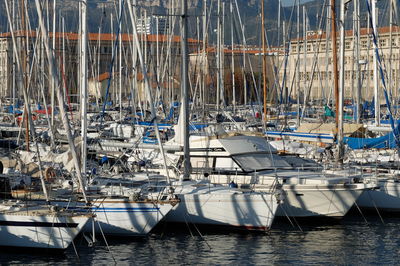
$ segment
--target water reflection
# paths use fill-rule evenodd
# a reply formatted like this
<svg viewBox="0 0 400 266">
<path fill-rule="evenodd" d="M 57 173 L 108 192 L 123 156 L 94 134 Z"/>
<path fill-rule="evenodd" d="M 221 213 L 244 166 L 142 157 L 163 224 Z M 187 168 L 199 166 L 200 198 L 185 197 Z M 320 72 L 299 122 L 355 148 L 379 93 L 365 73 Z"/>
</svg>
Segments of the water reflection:
<svg viewBox="0 0 400 266">
<path fill-rule="evenodd" d="M 201 228 L 202 237 L 192 228 L 193 237 L 185 224 L 174 228 L 168 224 L 160 226 L 157 231 L 147 238 L 109 238 L 108 242 L 118 265 L 131 265 L 150 264 L 154 265 L 177 264 L 263 264 L 328 264 L 332 265 L 343 264 L 397 264 L 400 260 L 400 218 L 385 218 L 385 225 L 376 216 L 366 217 L 370 224 L 366 224 L 359 215 L 348 217 L 338 223 L 306 226 L 302 223 L 302 231 L 292 228 L 290 224 L 281 222 L 273 225 L 273 230 L 267 234 L 261 234 L 230 232 L 207 231 Z M 45 263 L 77 264 L 73 250 L 69 249 L 64 256 L 59 256 L 44 254 L 13 253 L 0 251 L 0 262 L 13 264 L 18 263 L 40 264 Z M 82 240 L 77 243 L 82 264 L 113 264 L 113 259 L 104 245 L 99 245 L 94 248 L 88 248 Z"/>
</svg>

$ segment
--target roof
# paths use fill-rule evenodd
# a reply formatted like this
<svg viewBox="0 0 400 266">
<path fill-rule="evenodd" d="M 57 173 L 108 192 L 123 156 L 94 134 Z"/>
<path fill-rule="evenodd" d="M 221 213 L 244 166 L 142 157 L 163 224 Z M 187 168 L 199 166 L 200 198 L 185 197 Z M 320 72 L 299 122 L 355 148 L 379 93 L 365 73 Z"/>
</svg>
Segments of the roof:
<svg viewBox="0 0 400 266">
<path fill-rule="evenodd" d="M 309 40 L 326 39 L 326 32 L 315 32 L 307 35 L 306 39 Z M 385 34 L 390 33 L 390 27 L 388 26 L 386 27 L 381 27 L 377 29 L 378 33 L 378 35 L 381 34 Z M 360 36 L 364 36 L 372 33 L 372 28 L 364 28 L 360 29 Z M 345 36 L 349 37 L 354 35 L 353 34 L 353 30 L 349 30 L 345 31 Z M 400 32 L 400 26 L 393 26 L 392 28 L 392 32 Z M 296 40 L 302 41 L 305 39 L 303 38 L 295 38 L 290 41 L 298 41 Z M 337 35 L 338 37 L 340 33 L 338 30 Z"/>
<path fill-rule="evenodd" d="M 161 35 L 153 34 L 148 35 L 142 34 L 138 34 L 140 40 L 146 37 L 145 41 L 152 42 L 166 42 L 170 40 L 175 43 L 181 42 L 181 37 L 175 35 L 171 37 L 169 35 L 165 35 L 159 34 Z M 117 35 L 109 33 L 88 33 L 88 41 L 112 41 L 116 40 Z M 79 40 L 79 33 L 63 32 L 56 32 L 55 34 L 56 38 L 65 38 L 69 40 Z M 37 36 L 37 31 L 15 31 L 14 34 L 17 37 L 23 37 L 27 36 L 33 38 Z M 125 42 L 133 40 L 133 34 L 121 34 L 121 39 Z M 7 32 L 5 33 L 0 33 L 0 38 L 11 38 L 11 32 Z M 201 43 L 197 39 L 188 38 L 188 43 Z M 53 33 L 49 31 L 49 37 L 51 38 L 53 37 Z"/>
<path fill-rule="evenodd" d="M 101 82 L 110 78 L 110 72 L 106 72 L 101 74 L 95 78 L 98 82 Z"/>
</svg>

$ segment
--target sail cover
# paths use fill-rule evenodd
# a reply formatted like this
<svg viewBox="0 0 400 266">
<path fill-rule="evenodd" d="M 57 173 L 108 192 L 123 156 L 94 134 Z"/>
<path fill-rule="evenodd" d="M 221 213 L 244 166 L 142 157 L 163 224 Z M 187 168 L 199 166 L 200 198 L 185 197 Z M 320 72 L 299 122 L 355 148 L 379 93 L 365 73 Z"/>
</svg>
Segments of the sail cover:
<svg viewBox="0 0 400 266">
<path fill-rule="evenodd" d="M 346 143 L 350 148 L 354 149 L 358 149 L 379 148 L 377 149 L 390 148 L 388 149 L 398 148 L 398 146 L 396 142 L 396 138 L 395 136 L 399 137 L 400 127 L 400 123 L 398 123 L 396 128 L 391 132 L 383 136 L 375 138 L 359 138 L 345 137 L 344 139 L 344 143 Z"/>
</svg>

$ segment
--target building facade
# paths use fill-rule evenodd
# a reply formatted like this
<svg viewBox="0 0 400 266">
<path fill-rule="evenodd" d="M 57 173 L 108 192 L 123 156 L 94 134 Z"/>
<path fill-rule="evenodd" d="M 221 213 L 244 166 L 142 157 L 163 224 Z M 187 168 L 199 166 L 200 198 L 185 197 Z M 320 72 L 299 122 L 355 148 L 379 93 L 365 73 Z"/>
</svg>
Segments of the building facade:
<svg viewBox="0 0 400 266">
<path fill-rule="evenodd" d="M 331 39 L 326 33 L 320 32 L 309 32 L 306 38 L 294 39 L 290 41 L 286 68 L 282 66 L 279 73 L 279 79 L 281 83 L 286 73 L 286 82 L 293 98 L 299 96 L 303 100 L 305 95 L 310 100 L 322 100 L 326 102 L 334 98 L 333 89 L 333 76 L 332 71 L 333 57 Z M 338 59 L 338 69 L 344 68 L 344 95 L 345 99 L 350 100 L 355 98 L 358 86 L 357 63 L 359 67 L 359 71 L 361 90 L 361 99 L 371 101 L 374 96 L 374 74 L 373 59 L 374 49 L 371 29 L 360 29 L 359 58 L 358 63 L 356 53 L 357 49 L 357 39 L 352 31 L 345 31 L 345 54 L 344 65 L 340 67 L 340 62 Z M 392 34 L 389 27 L 378 28 L 378 44 L 379 52 L 382 62 L 382 67 L 388 90 L 392 93 L 393 97 L 398 97 L 398 87 L 400 75 L 400 28 L 397 26 L 392 26 Z M 382 103 L 384 100 L 381 78 L 378 72 L 378 85 L 380 93 L 379 98 Z M 339 55 L 339 34 L 337 37 L 338 57 Z M 279 62 L 284 62 L 284 57 L 282 54 Z M 299 74 L 297 78 L 297 70 Z"/>
<path fill-rule="evenodd" d="M 122 34 L 118 37 L 122 42 L 122 50 L 119 54 L 119 45 L 116 41 L 116 35 L 105 33 L 101 34 L 88 33 L 88 79 L 95 79 L 106 72 L 119 73 L 112 78 L 110 94 L 113 101 L 119 94 L 119 85 L 114 77 L 123 77 L 122 92 L 122 97 L 127 98 L 131 93 L 134 82 L 132 81 L 141 71 L 133 40 L 133 36 L 128 34 Z M 148 34 L 138 35 L 141 48 L 149 76 L 158 84 L 166 84 L 161 77 L 180 77 L 181 45 L 180 36 L 175 36 Z M 44 90 L 44 94 L 49 97 L 50 87 L 48 62 L 41 38 L 35 31 L 25 32 L 19 31 L 14 34 L 18 44 L 18 50 L 26 52 L 27 56 L 26 64 L 23 68 L 25 77 L 31 72 L 30 83 L 32 90 L 32 98 L 40 100 L 42 94 L 40 90 Z M 55 33 L 55 54 L 59 79 L 62 86 L 73 102 L 78 102 L 77 98 L 79 85 L 78 81 L 79 57 L 80 59 L 79 46 L 80 36 L 76 33 Z M 22 90 L 15 87 L 15 77 L 13 63 L 13 53 L 11 33 L 2 33 L 0 37 L 0 98 L 6 98 L 11 97 L 14 90 L 17 98 L 22 98 Z M 190 53 L 198 49 L 199 42 L 193 39 L 188 39 Z M 54 34 L 50 33 L 50 43 L 52 44 Z M 161 71 L 165 74 L 155 74 Z M 166 51 L 168 46 L 170 50 Z"/>
<path fill-rule="evenodd" d="M 157 16 L 148 16 L 150 17 L 145 17 L 137 19 L 137 32 L 140 34 L 167 34 L 169 29 L 169 23 L 167 19 L 163 17 Z"/>
</svg>

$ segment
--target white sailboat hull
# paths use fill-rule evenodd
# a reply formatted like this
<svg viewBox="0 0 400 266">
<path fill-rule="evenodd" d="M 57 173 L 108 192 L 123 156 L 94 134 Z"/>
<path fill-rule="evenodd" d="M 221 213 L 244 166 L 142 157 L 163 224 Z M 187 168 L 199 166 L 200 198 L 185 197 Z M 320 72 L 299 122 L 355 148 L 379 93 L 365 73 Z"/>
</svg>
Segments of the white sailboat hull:
<svg viewBox="0 0 400 266">
<path fill-rule="evenodd" d="M 265 230 L 270 228 L 274 219 L 278 204 L 275 194 L 267 193 L 193 193 L 181 194 L 177 193 L 181 201 L 178 206 L 167 215 L 165 221 L 170 222 L 228 226 L 241 227 L 246 229 Z"/>
<path fill-rule="evenodd" d="M 98 205 L 98 209 L 94 209 L 94 213 L 96 214 L 96 218 L 100 225 L 104 233 L 114 235 L 146 235 L 170 212 L 173 207 L 170 203 L 159 204 L 155 204 L 151 202 L 140 202 L 118 201 L 106 201 Z M 92 230 L 88 226 L 83 230 Z"/>
<path fill-rule="evenodd" d="M 96 216 L 94 226 L 96 233 L 101 233 L 101 229 L 104 234 L 111 235 L 138 236 L 148 234 L 171 210 L 174 206 L 168 202 L 158 202 L 158 203 L 151 201 L 138 202 L 121 199 L 111 199 L 101 200 L 94 203 L 90 209 Z M 68 208 L 77 209 L 81 208 L 85 205 L 81 202 L 79 202 L 68 206 Z M 88 223 L 83 229 L 84 232 L 93 232 L 93 223 Z M 52 201 L 56 204 L 67 207 L 67 203 L 65 202 Z"/>
<path fill-rule="evenodd" d="M 284 217 L 288 216 L 293 217 L 343 217 L 349 211 L 356 201 L 362 194 L 364 190 L 368 190 L 375 187 L 375 183 L 368 184 L 358 183 L 344 184 L 344 180 L 338 179 L 338 182 L 333 179 L 325 178 L 317 173 L 308 173 L 304 172 L 300 177 L 292 177 L 298 175 L 290 172 L 277 172 L 276 174 L 281 178 L 287 176 L 287 183 L 282 185 L 282 195 L 283 201 L 278 208 L 276 216 L 280 217 Z M 275 183 L 273 177 L 267 175 L 257 178 L 255 185 L 251 180 L 252 176 L 240 176 L 234 177 L 239 186 L 243 184 L 249 186 L 253 187 L 256 192 L 267 192 L 271 190 Z M 218 183 L 220 182 L 227 183 L 230 177 L 221 175 L 218 180 L 216 176 L 213 176 L 213 182 Z"/>
<path fill-rule="evenodd" d="M 69 246 L 82 229 L 89 219 L 88 216 L 74 216 L 70 217 L 66 216 L 36 215 L 8 214 L 0 214 L 0 233 L 1 245 L 4 246 L 30 248 L 35 248 L 58 249 L 63 250 L 69 247 Z"/>
<path fill-rule="evenodd" d="M 278 209 L 277 216 L 306 217 L 343 217 L 350 209 L 365 190 L 372 187 L 372 185 L 364 184 L 353 184 L 345 185 L 341 184 L 335 185 L 284 185 L 283 188 L 283 202 Z"/>
<path fill-rule="evenodd" d="M 379 189 L 375 190 L 367 191 L 361 195 L 357 201 L 357 203 L 361 208 L 372 209 L 378 208 L 380 210 L 390 212 L 400 212 L 400 183 L 393 180 L 379 180 L 378 183 Z"/>
</svg>

